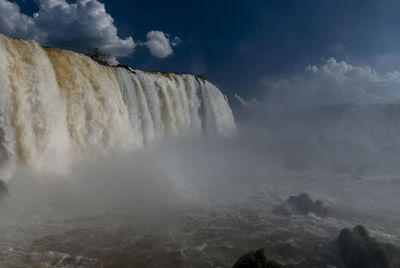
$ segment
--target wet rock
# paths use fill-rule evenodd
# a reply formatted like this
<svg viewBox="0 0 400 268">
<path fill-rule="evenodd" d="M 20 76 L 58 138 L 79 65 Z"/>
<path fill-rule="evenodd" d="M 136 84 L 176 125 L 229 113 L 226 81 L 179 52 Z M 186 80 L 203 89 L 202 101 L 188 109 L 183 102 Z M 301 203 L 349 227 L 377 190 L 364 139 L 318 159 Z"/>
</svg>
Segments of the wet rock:
<svg viewBox="0 0 400 268">
<path fill-rule="evenodd" d="M 400 268 L 400 249 L 391 244 L 380 242 L 369 236 L 368 232 L 363 226 L 359 225 L 354 228 L 353 231 L 347 228 L 342 230 L 337 240 L 338 247 L 344 264 L 348 267 L 355 268 Z"/>
<path fill-rule="evenodd" d="M 280 264 L 272 261 L 267 260 L 266 255 L 265 257 L 264 249 L 260 249 L 256 251 L 252 251 L 246 254 L 239 258 L 237 262 L 234 264 L 232 268 L 280 268 L 284 267 Z"/>
<path fill-rule="evenodd" d="M 284 215 L 289 216 L 293 214 L 300 214 L 305 215 L 309 213 L 312 213 L 320 217 L 324 217 L 328 216 L 329 212 L 327 208 L 323 207 L 322 202 L 318 200 L 314 201 L 311 199 L 307 193 L 303 193 L 297 196 L 291 196 L 286 200 L 285 204 L 277 209 L 276 211 Z"/>
</svg>

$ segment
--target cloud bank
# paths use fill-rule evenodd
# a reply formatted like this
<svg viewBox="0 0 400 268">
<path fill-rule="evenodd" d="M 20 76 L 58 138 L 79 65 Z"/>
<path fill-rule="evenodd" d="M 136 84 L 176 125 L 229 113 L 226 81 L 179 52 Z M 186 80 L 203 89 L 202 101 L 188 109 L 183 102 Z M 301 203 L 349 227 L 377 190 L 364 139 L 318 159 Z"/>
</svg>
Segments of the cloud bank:
<svg viewBox="0 0 400 268">
<path fill-rule="evenodd" d="M 14 2 L 6 0 L 0 0 L 0 33 L 19 38 L 35 40 L 41 44 L 69 49 L 77 51 L 84 52 L 92 48 L 99 48 L 102 52 L 111 56 L 111 63 L 116 63 L 116 58 L 125 57 L 129 56 L 134 52 L 136 44 L 132 37 L 122 38 L 118 36 L 118 32 L 113 19 L 107 12 L 104 4 L 96 0 L 78 0 L 74 3 L 69 4 L 66 0 L 38 0 L 39 11 L 31 17 L 21 13 L 19 6 Z M 144 43 L 150 50 L 153 55 L 159 58 L 165 58 L 173 53 L 172 47 L 179 45 L 181 39 L 177 38 L 170 40 L 170 36 L 160 31 L 152 31 L 147 34 L 148 41 Z"/>
<path fill-rule="evenodd" d="M 357 66 L 331 58 L 319 65 L 311 65 L 306 68 L 304 72 L 276 79 L 268 78 L 263 78 L 262 83 L 267 92 L 263 102 L 268 105 L 277 105 L 297 108 L 302 107 L 312 107 L 336 104 L 350 103 L 359 104 L 386 103 L 400 101 L 400 72 L 396 71 L 381 73 L 368 66 Z"/>
</svg>

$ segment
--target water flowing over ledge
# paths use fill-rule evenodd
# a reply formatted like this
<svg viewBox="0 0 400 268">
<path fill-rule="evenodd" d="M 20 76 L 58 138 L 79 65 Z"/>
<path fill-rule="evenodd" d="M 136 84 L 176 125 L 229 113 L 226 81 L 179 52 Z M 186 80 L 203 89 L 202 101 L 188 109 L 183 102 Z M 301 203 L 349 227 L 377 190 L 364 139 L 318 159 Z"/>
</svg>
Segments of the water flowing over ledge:
<svg viewBox="0 0 400 268">
<path fill-rule="evenodd" d="M 168 136 L 177 136 L 185 134 L 198 135 L 206 134 L 229 135 L 235 130 L 235 122 L 226 98 L 215 86 L 208 82 L 191 75 L 169 73 L 165 74 L 140 71 L 131 71 L 125 68 L 101 65 L 84 55 L 69 51 L 42 47 L 35 42 L 15 39 L 0 35 L 0 167 L 2 179 L 6 179 L 16 164 L 22 164 L 40 171 L 64 171 L 75 156 L 94 150 L 106 151 L 112 148 L 132 148 L 141 147 L 153 140 Z"/>
</svg>

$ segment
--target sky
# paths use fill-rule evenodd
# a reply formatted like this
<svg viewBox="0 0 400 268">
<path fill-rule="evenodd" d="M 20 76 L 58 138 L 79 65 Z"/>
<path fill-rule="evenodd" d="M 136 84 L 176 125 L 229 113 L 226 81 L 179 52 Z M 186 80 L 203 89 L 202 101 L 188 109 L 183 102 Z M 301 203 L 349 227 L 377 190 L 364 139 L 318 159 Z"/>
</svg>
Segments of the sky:
<svg viewBox="0 0 400 268">
<path fill-rule="evenodd" d="M 236 94 L 244 100 L 254 98 L 262 100 L 279 92 L 286 92 L 300 83 L 299 88 L 319 87 L 318 100 L 323 99 L 322 103 L 329 103 L 333 100 L 347 102 L 363 102 L 388 101 L 400 97 L 395 89 L 400 85 L 400 34 L 400 0 L 339 0 L 335 1 L 321 0 L 256 0 L 248 1 L 226 0 L 183 1 L 76 0 L 71 1 L 59 0 L 0 0 L 0 33 L 27 39 L 35 39 L 41 44 L 85 52 L 89 48 L 96 47 L 113 56 L 113 60 L 137 69 L 166 71 L 201 74 L 216 85 L 231 98 Z M 314 94 L 313 90 L 306 90 L 310 96 Z M 347 89 L 345 93 L 341 92 L 340 87 Z M 297 98 L 299 90 L 292 97 Z"/>
</svg>

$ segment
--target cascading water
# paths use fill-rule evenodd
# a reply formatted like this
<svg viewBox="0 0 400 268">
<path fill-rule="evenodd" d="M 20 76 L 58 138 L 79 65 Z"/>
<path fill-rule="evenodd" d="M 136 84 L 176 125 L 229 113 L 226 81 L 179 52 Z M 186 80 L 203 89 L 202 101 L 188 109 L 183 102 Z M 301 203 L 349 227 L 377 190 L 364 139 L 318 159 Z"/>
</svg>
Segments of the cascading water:
<svg viewBox="0 0 400 268">
<path fill-rule="evenodd" d="M 184 75 L 131 71 L 125 68 L 103 66 L 83 55 L 68 51 L 42 47 L 32 41 L 24 41 L 10 38 L 0 35 L 0 158 L 2 177 L 6 178 L 14 166 L 19 163 L 41 171 L 64 171 L 75 156 L 94 150 L 106 150 L 117 147 L 130 148 L 140 147 L 147 143 L 164 136 L 175 136 L 187 133 L 198 135 L 202 133 L 215 133 L 219 135 L 229 135 L 235 128 L 232 112 L 226 99 L 216 87 L 208 82 L 190 75 Z"/>
</svg>

